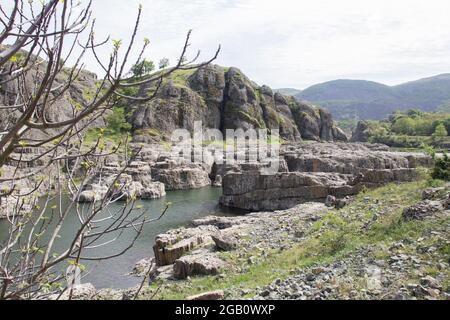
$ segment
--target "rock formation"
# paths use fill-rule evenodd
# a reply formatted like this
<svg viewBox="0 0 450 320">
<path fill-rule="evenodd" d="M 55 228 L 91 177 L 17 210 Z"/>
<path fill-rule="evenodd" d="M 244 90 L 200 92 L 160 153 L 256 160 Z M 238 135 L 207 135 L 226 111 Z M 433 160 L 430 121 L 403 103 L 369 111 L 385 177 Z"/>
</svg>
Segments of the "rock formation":
<svg viewBox="0 0 450 320">
<path fill-rule="evenodd" d="M 288 145 L 283 147 L 280 157 L 286 161 L 289 172 L 280 172 L 274 175 L 264 175 L 258 170 L 236 172 L 226 174 L 223 178 L 223 195 L 220 200 L 221 204 L 226 206 L 253 211 L 286 209 L 301 203 L 311 201 L 325 201 L 329 195 L 339 198 L 357 194 L 365 187 L 374 187 L 391 182 L 402 182 L 411 181 L 417 178 L 418 173 L 415 169 L 419 166 L 429 166 L 433 163 L 431 157 L 420 153 L 402 153 L 372 150 L 371 147 L 379 148 L 379 146 L 335 143 L 331 144 Z"/>
<path fill-rule="evenodd" d="M 180 74 L 164 84 L 153 101 L 147 103 L 135 104 L 129 108 L 132 115 L 129 120 L 133 126 L 135 142 L 145 142 L 166 140 L 175 129 L 184 128 L 193 131 L 194 121 L 202 121 L 204 127 L 221 130 L 242 128 L 243 129 L 257 128 L 278 129 L 282 138 L 289 141 L 311 140 L 340 141 L 348 140 L 343 131 L 336 127 L 329 112 L 304 103 L 299 102 L 292 97 L 273 92 L 268 86 L 259 86 L 250 80 L 237 68 L 226 69 L 216 65 L 209 65 L 189 74 Z M 144 94 L 155 88 L 143 86 L 139 93 Z"/>
<path fill-rule="evenodd" d="M 352 136 L 350 141 L 353 142 L 368 142 L 368 141 L 370 134 L 370 130 L 369 125 L 367 121 L 358 121 L 357 126 L 352 134 Z"/>
</svg>

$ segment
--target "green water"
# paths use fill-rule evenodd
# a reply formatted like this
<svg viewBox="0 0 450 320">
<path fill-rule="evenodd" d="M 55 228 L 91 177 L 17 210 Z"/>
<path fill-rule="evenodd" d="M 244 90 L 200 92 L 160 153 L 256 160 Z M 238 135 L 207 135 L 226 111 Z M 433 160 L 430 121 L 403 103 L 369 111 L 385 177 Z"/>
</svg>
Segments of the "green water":
<svg viewBox="0 0 450 320">
<path fill-rule="evenodd" d="M 89 282 L 98 288 L 126 288 L 131 287 L 139 283 L 140 279 L 126 275 L 131 271 L 137 261 L 153 255 L 152 247 L 154 243 L 155 236 L 168 230 L 189 224 L 191 220 L 209 215 L 233 215 L 234 213 L 218 206 L 218 200 L 221 194 L 221 188 L 206 187 L 200 189 L 177 191 L 169 191 L 165 197 L 159 199 L 142 201 L 137 203 L 149 211 L 152 218 L 156 218 L 165 206 L 166 201 L 172 203 L 165 216 L 159 220 L 146 225 L 141 235 L 131 249 L 119 257 L 99 262 L 82 261 L 86 268 L 82 282 Z M 136 234 L 129 229 L 121 236 L 120 240 L 100 249 L 88 250 L 88 256 L 101 256 L 117 252 L 127 246 Z M 55 245 L 55 249 L 58 253 L 65 248 L 73 238 L 73 234 L 79 224 L 75 213 L 68 218 L 61 231 L 61 237 Z M 4 239 L 9 226 L 7 221 L 0 219 L 0 239 Z M 67 266 L 59 266 L 62 268 Z"/>
</svg>

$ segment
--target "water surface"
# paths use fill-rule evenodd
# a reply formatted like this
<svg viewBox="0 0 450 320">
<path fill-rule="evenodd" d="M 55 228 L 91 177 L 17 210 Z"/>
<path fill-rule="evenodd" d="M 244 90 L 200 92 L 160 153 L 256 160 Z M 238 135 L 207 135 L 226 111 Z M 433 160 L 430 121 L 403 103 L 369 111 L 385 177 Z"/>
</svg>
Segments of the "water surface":
<svg viewBox="0 0 450 320">
<path fill-rule="evenodd" d="M 152 218 L 157 217 L 164 208 L 167 202 L 171 202 L 170 208 L 162 218 L 145 226 L 143 232 L 131 249 L 119 257 L 99 262 L 82 261 L 87 268 L 83 281 L 92 283 L 96 288 L 126 288 L 131 287 L 139 283 L 140 279 L 125 275 L 131 271 L 137 261 L 153 255 L 152 247 L 154 243 L 155 236 L 168 230 L 188 224 L 191 220 L 209 215 L 233 215 L 234 213 L 217 205 L 221 192 L 221 188 L 206 187 L 199 189 L 176 191 L 169 191 L 165 197 L 159 199 L 142 201 L 138 203 L 150 212 Z M 55 245 L 55 251 L 60 252 L 70 243 L 79 221 L 74 213 L 67 220 L 62 230 L 61 237 Z M 89 250 L 89 256 L 101 256 L 117 252 L 128 245 L 136 233 L 128 230 L 118 241 L 101 249 Z M 0 219 L 0 239 L 4 238 L 8 231 L 8 221 Z"/>
</svg>

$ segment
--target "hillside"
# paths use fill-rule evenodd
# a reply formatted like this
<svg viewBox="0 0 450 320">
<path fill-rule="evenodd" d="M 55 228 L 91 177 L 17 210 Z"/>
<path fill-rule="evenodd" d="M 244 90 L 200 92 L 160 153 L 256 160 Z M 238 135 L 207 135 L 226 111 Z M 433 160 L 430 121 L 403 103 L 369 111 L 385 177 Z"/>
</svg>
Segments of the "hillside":
<svg viewBox="0 0 450 320">
<path fill-rule="evenodd" d="M 295 96 L 301 94 L 302 91 L 298 89 L 292 88 L 280 88 L 273 91 L 286 95 Z"/>
<path fill-rule="evenodd" d="M 413 108 L 418 108 L 424 111 L 433 111 L 442 106 L 447 105 L 450 99 L 450 74 L 443 74 L 437 76 L 421 79 L 395 86 L 389 86 L 375 82 L 360 80 L 335 80 L 311 86 L 294 96 L 298 99 L 312 102 L 326 108 L 338 119 L 352 119 L 356 117 L 363 119 L 383 119 L 396 110 L 403 110 Z"/>
</svg>

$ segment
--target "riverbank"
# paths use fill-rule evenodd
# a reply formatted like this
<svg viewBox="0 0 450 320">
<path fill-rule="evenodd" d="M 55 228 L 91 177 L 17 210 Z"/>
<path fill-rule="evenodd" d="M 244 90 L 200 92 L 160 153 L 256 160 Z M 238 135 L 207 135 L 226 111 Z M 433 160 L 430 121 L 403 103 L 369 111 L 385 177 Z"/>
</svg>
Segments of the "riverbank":
<svg viewBox="0 0 450 320">
<path fill-rule="evenodd" d="M 407 219 L 404 213 L 406 208 L 422 202 L 422 191 L 437 183 L 423 179 L 417 182 L 393 184 L 358 194 L 351 203 L 342 209 L 329 208 L 317 203 L 303 204 L 288 210 L 256 213 L 243 217 L 226 218 L 232 225 L 228 236 L 235 235 L 236 247 L 230 251 L 218 251 L 214 243 L 206 243 L 202 248 L 223 261 L 226 265 L 215 275 L 191 276 L 184 280 L 160 279 L 142 289 L 139 299 L 185 299 L 193 295 L 218 290 L 225 299 L 374 299 L 449 299 L 449 257 L 450 253 L 449 228 L 449 211 L 442 208 L 435 211 L 425 207 L 423 217 Z M 98 298 L 131 298 L 135 288 L 123 291 L 104 291 L 99 293 Z M 449 189 L 439 195 L 437 201 L 443 203 Z"/>
</svg>

